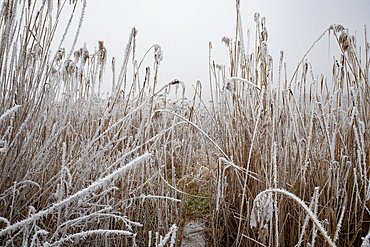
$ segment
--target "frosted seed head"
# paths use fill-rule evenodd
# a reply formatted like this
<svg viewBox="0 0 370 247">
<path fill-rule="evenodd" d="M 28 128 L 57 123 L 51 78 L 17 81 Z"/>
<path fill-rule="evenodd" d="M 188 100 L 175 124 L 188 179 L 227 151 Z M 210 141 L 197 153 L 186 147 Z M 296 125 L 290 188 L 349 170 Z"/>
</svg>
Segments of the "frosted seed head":
<svg viewBox="0 0 370 247">
<path fill-rule="evenodd" d="M 339 44 L 343 50 L 344 51 L 348 51 L 350 45 L 349 40 L 349 38 L 346 30 L 342 30 L 338 40 Z"/>
<path fill-rule="evenodd" d="M 40 58 L 42 54 L 42 47 L 39 45 L 37 44 L 33 46 L 31 51 L 31 55 L 35 57 L 36 59 L 40 59 Z"/>
<path fill-rule="evenodd" d="M 175 85 L 180 83 L 181 82 L 177 79 L 175 79 L 169 83 L 171 84 L 169 85 Z"/>
<path fill-rule="evenodd" d="M 355 36 L 353 35 L 350 36 L 350 41 L 353 45 L 355 48 L 357 45 L 357 41 Z"/>
<path fill-rule="evenodd" d="M 71 75 L 76 72 L 77 68 L 73 61 L 71 60 L 69 60 L 65 62 L 65 72 L 68 74 L 66 75 Z"/>
<path fill-rule="evenodd" d="M 222 38 L 222 43 L 223 41 L 228 48 L 230 45 L 230 38 L 229 38 L 225 36 Z"/>
<path fill-rule="evenodd" d="M 268 34 L 267 29 L 266 31 L 265 29 L 261 31 L 261 41 L 267 42 L 268 36 Z"/>
<path fill-rule="evenodd" d="M 281 50 L 280 53 L 280 60 L 282 60 L 284 56 L 284 51 Z"/>
<path fill-rule="evenodd" d="M 231 92 L 235 91 L 234 90 L 234 87 L 231 81 L 230 80 L 228 81 L 227 82 L 225 86 L 225 89 Z"/>
<path fill-rule="evenodd" d="M 104 48 L 105 50 L 104 45 L 104 41 L 98 41 L 99 51 L 103 50 Z"/>
<path fill-rule="evenodd" d="M 339 24 L 334 24 L 330 26 L 329 29 L 329 30 L 333 30 L 333 31 L 338 33 L 346 29 L 341 25 Z"/>
<path fill-rule="evenodd" d="M 64 58 L 65 54 L 65 48 L 60 48 L 57 53 L 56 57 L 56 61 L 58 62 L 62 60 Z"/>
<path fill-rule="evenodd" d="M 257 22 L 258 22 L 260 17 L 260 13 L 258 12 L 257 11 L 254 15 L 254 21 Z"/>
<path fill-rule="evenodd" d="M 154 56 L 155 62 L 155 63 L 159 65 L 160 63 L 163 59 L 163 53 L 160 45 L 156 44 L 155 46 L 154 44 L 155 52 Z"/>
<path fill-rule="evenodd" d="M 222 70 L 222 65 L 220 64 L 216 64 L 216 69 L 221 70 Z"/>
<path fill-rule="evenodd" d="M 83 62 L 83 66 L 86 62 L 90 57 L 90 55 L 87 49 L 85 47 L 83 50 L 82 56 Z"/>
<path fill-rule="evenodd" d="M 98 41 L 99 50 L 98 51 L 98 60 L 100 64 L 104 66 L 106 62 L 106 55 L 107 51 L 105 47 L 104 46 L 104 41 Z"/>
<path fill-rule="evenodd" d="M 266 58 L 267 54 L 268 54 L 267 43 L 264 41 L 262 41 L 260 50 L 261 54 L 261 56 L 260 54 L 261 58 Z"/>
<path fill-rule="evenodd" d="M 260 224 L 260 228 L 261 228 L 266 224 L 272 220 L 273 210 L 273 206 L 272 193 L 263 193 L 261 194 L 260 194 L 255 198 L 251 214 L 250 225 L 251 229 L 253 227 L 257 227 L 258 224 Z"/>
<path fill-rule="evenodd" d="M 80 58 L 82 53 L 81 48 L 80 50 L 76 50 L 73 54 L 75 59 L 75 63 L 79 63 L 78 62 Z"/>
</svg>

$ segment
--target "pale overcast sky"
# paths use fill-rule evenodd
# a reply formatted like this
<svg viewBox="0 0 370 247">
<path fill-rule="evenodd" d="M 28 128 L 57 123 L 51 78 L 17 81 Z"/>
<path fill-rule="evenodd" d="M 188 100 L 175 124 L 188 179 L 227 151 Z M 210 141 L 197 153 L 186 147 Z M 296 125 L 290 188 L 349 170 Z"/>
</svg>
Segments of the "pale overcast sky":
<svg viewBox="0 0 370 247">
<path fill-rule="evenodd" d="M 213 43 L 213 57 L 216 63 L 228 64 L 228 50 L 221 42 L 222 36 L 235 37 L 235 19 L 236 13 L 234 0 L 94 0 L 88 0 L 84 21 L 76 49 L 81 47 L 85 41 L 90 52 L 97 46 L 97 40 L 104 40 L 108 53 L 107 69 L 104 88 L 111 88 L 111 60 L 113 56 L 117 59 L 117 67 L 121 64 L 131 28 L 135 26 L 138 31 L 137 40 L 137 59 L 141 59 L 145 52 L 154 44 L 158 44 L 163 48 L 164 58 L 159 69 L 159 81 L 163 84 L 176 78 L 185 82 L 188 93 L 192 94 L 192 86 L 200 79 L 204 85 L 209 85 L 208 76 L 208 41 Z M 251 30 L 252 37 L 251 44 L 254 40 L 255 26 L 253 18 L 255 12 L 259 12 L 261 16 L 265 16 L 268 33 L 268 49 L 274 60 L 274 68 L 278 67 L 279 54 L 280 50 L 284 50 L 285 60 L 288 64 L 288 78 L 297 64 L 314 41 L 332 24 L 340 24 L 349 29 L 350 34 L 357 34 L 359 45 L 364 46 L 364 24 L 370 25 L 370 0 L 343 1 L 303 0 L 241 0 L 241 10 L 245 40 L 247 29 Z M 330 59 L 328 53 L 328 40 L 327 35 L 317 46 L 308 58 L 313 63 L 315 75 L 326 71 L 331 67 L 333 55 L 337 54 L 337 46 L 332 41 Z M 153 52 L 146 59 L 148 66 L 153 64 Z M 140 78 L 144 80 L 144 72 Z"/>
</svg>

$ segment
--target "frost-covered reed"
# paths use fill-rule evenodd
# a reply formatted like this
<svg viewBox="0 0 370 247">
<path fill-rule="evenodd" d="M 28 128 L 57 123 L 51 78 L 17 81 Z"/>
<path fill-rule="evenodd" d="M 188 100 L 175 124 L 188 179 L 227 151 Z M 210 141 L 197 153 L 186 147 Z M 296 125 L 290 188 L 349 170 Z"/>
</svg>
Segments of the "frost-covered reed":
<svg viewBox="0 0 370 247">
<path fill-rule="evenodd" d="M 0 103 L 0 172 L 0 245 L 55 246 L 76 244 L 87 246 L 132 245 L 149 246 L 149 232 L 154 232 L 161 236 L 169 236 L 170 240 L 158 241 L 163 245 L 167 242 L 174 245 L 182 215 L 181 207 L 185 195 L 189 195 L 179 183 L 180 168 L 196 161 L 182 158 L 173 153 L 186 153 L 190 159 L 196 151 L 195 146 L 189 146 L 182 140 L 189 140 L 194 130 L 169 114 L 155 112 L 160 109 L 170 110 L 181 115 L 186 115 L 187 107 L 184 97 L 179 101 L 163 100 L 170 88 L 185 84 L 178 80 L 170 82 L 160 90 L 156 89 L 157 75 L 163 55 L 160 45 L 154 45 L 153 68 L 147 67 L 144 81 L 140 80 L 135 51 L 137 30 L 133 27 L 125 52 L 125 57 L 111 95 L 105 97 L 100 94 L 99 86 L 102 82 L 107 61 L 107 52 L 102 41 L 98 41 L 98 48 L 93 52 L 87 50 L 86 46 L 76 49 L 75 44 L 83 24 L 83 17 L 86 10 L 86 1 L 22 1 L 6 0 L 1 5 L 0 69 L 1 85 Z M 72 22 L 78 23 L 72 47 L 64 47 L 64 40 L 71 31 Z M 71 8 L 69 23 L 61 23 L 60 16 Z M 132 61 L 134 82 L 128 82 L 130 61 Z M 59 27 L 64 30 L 61 38 L 54 35 Z M 58 47 L 53 52 L 50 47 Z"/>
<path fill-rule="evenodd" d="M 244 40 L 242 36 L 240 4 L 237 0 L 236 32 L 234 40 L 225 36 L 222 40 L 230 53 L 230 68 L 228 69 L 212 60 L 211 45 L 209 62 L 210 84 L 212 89 L 211 102 L 206 115 L 211 119 L 208 131 L 233 165 L 223 171 L 218 168 L 215 188 L 219 188 L 214 195 L 217 205 L 211 216 L 213 243 L 217 246 L 256 246 L 260 245 L 273 246 L 333 245 L 343 246 L 360 245 L 369 228 L 369 199 L 367 192 L 369 188 L 369 127 L 370 101 L 369 66 L 370 62 L 369 49 L 365 25 L 365 52 L 361 54 L 355 38 L 342 25 L 330 25 L 303 56 L 292 76 L 288 78 L 285 70 L 287 65 L 284 61 L 284 52 L 280 53 L 278 78 L 273 77 L 273 59 L 268 51 L 268 20 L 256 13 L 254 17 L 256 28 L 254 51 L 249 52 L 249 39 L 247 49 L 244 49 Z M 306 57 L 325 34 L 337 39 L 340 56 L 336 57 L 331 77 L 317 76 Z M 311 207 L 306 206 L 312 194 Z M 299 205 L 290 201 L 287 197 L 293 198 Z M 264 200 L 257 199 L 265 195 Z M 256 211 L 259 206 L 262 211 Z"/>
<path fill-rule="evenodd" d="M 138 30 L 132 29 L 125 49 L 123 62 L 119 66 L 112 57 L 112 91 L 109 96 L 100 95 L 100 90 L 109 56 L 102 40 L 95 51 L 75 47 L 87 8 L 86 1 L 27 1 L 5 0 L 1 7 L 0 66 L 0 245 L 47 246 L 75 245 L 92 246 L 176 246 L 181 242 L 182 230 L 187 220 L 202 217 L 208 227 L 204 234 L 211 246 L 294 246 L 315 245 L 348 246 L 369 245 L 369 201 L 370 197 L 369 168 L 369 142 L 370 96 L 369 77 L 370 55 L 365 26 L 365 51 L 361 56 L 357 42 L 347 29 L 340 25 L 329 26 L 303 56 L 293 75 L 288 79 L 283 51 L 280 53 L 277 77 L 273 74 L 274 61 L 268 50 L 268 19 L 255 14 L 255 43 L 250 45 L 251 30 L 244 38 L 240 1 L 236 1 L 237 12 L 235 38 L 222 37 L 230 58 L 229 68 L 212 60 L 212 43 L 209 44 L 209 77 L 211 102 L 208 106 L 203 101 L 202 82 L 195 83 L 193 100 L 185 100 L 185 83 L 176 79 L 158 89 L 158 73 L 163 56 L 161 46 L 155 43 L 140 59 L 135 49 Z M 326 34 L 336 39 L 340 56 L 335 59 L 331 77 L 317 76 L 306 56 Z M 72 22 L 78 23 L 71 47 L 65 47 L 64 42 L 71 30 Z M 182 95 L 177 100 L 169 98 L 170 89 L 182 86 Z M 154 65 L 146 68 L 145 75 L 139 74 L 144 59 L 153 59 Z M 67 8 L 71 9 L 69 23 L 61 23 L 60 16 Z M 57 27 L 63 29 L 63 37 L 55 37 Z"/>
</svg>

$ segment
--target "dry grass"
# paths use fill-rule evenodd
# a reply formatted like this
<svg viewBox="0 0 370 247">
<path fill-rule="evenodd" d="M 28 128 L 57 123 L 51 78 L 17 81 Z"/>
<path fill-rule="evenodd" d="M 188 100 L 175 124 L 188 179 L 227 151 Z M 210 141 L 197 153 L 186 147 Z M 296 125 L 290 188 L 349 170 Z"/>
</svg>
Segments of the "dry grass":
<svg viewBox="0 0 370 247">
<path fill-rule="evenodd" d="M 215 240 L 216 245 L 236 245 L 249 246 L 256 244 L 255 240 L 267 246 L 293 246 L 302 240 L 299 245 L 316 244 L 322 245 L 329 240 L 340 246 L 358 245 L 362 242 L 361 238 L 367 234 L 369 223 L 368 198 L 369 182 L 369 96 L 369 64 L 368 45 L 365 59 L 361 65 L 354 39 L 342 26 L 336 25 L 329 27 L 313 45 L 325 34 L 333 35 L 337 40 L 342 53 L 338 63 L 333 65 L 333 73 L 331 81 L 313 75 L 311 66 L 304 57 L 290 80 L 282 78 L 283 52 L 280 59 L 278 83 L 273 84 L 272 69 L 272 58 L 267 52 L 264 18 L 260 19 L 259 14 L 255 15 L 256 29 L 255 52 L 245 55 L 242 40 L 240 11 L 238 9 L 237 32 L 234 41 L 224 38 L 226 46 L 230 49 L 231 68 L 228 76 L 224 67 L 210 63 L 211 84 L 215 92 L 210 109 L 219 145 L 236 167 L 225 167 L 219 180 L 222 197 L 222 212 L 215 212 L 212 222 L 221 225 L 223 221 L 228 223 Z M 255 198 L 266 190 L 270 192 L 260 205 L 260 219 L 251 227 L 251 214 L 253 206 L 257 207 Z M 304 209 L 309 204 L 314 205 L 314 214 L 327 234 L 318 234 L 315 221 L 306 222 L 306 213 Z M 276 188 L 283 189 L 298 197 L 304 205 L 272 191 Z M 319 195 L 310 201 L 316 187 Z"/>
<path fill-rule="evenodd" d="M 102 80 L 106 62 L 106 50 L 102 41 L 95 53 L 89 53 L 84 47 L 68 54 L 61 43 L 55 56 L 50 52 L 54 30 L 66 2 L 54 7 L 46 3 L 7 1 L 2 4 L 1 41 L 1 111 L 1 172 L 0 195 L 1 220 L 0 245 L 67 245 L 74 244 L 95 246 L 140 244 L 148 246 L 150 233 L 152 243 L 159 246 L 176 235 L 176 224 L 180 223 L 181 213 L 178 209 L 184 197 L 171 188 L 179 186 L 175 182 L 170 188 L 167 181 L 171 173 L 175 176 L 175 153 L 188 153 L 187 159 L 176 160 L 177 167 L 185 166 L 182 162 L 190 162 L 194 149 L 187 147 L 183 139 L 191 141 L 192 132 L 187 125 L 167 114 L 155 113 L 157 109 L 175 109 L 180 114 L 186 114 L 180 101 L 171 106 L 169 101 L 159 97 L 169 88 L 181 82 L 172 82 L 160 90 L 155 89 L 157 72 L 162 58 L 160 45 L 154 46 L 154 68 L 147 68 L 147 76 L 144 82 L 127 83 L 127 68 L 129 59 L 133 54 L 136 30 L 132 30 L 126 49 L 126 56 L 109 98 L 102 98 L 97 90 Z M 72 18 L 79 1 L 73 1 Z M 82 22 L 85 3 L 82 3 L 82 12 L 78 21 Z M 154 78 L 150 76 L 150 70 L 154 70 Z M 137 79 L 138 68 L 133 72 Z"/>
<path fill-rule="evenodd" d="M 73 1 L 53 6 L 49 0 L 44 4 L 8 0 L 3 3 L 1 13 L 0 74 L 1 78 L 0 105 L 0 170 L 0 245 L 22 245 L 147 246 L 179 245 L 182 227 L 188 219 L 201 217 L 209 227 L 206 235 L 211 246 L 290 246 L 319 245 L 358 246 L 369 230 L 369 132 L 369 67 L 370 61 L 368 40 L 364 57 L 360 59 L 354 39 L 343 26 L 335 25 L 328 28 L 313 46 L 326 34 L 334 35 L 341 52 L 330 79 L 313 75 L 311 66 L 305 58 L 312 48 L 308 50 L 291 78 L 286 77 L 283 52 L 279 60 L 278 82 L 272 74 L 273 60 L 267 49 L 267 32 L 265 19 L 255 14 L 256 34 L 253 53 L 244 48 L 240 8 L 237 0 L 237 23 L 235 39 L 222 38 L 230 53 L 230 69 L 213 61 L 210 43 L 209 69 L 212 101 L 206 106 L 201 99 L 202 84 L 197 81 L 193 100 L 170 100 L 167 93 L 170 87 L 185 87 L 181 81 L 174 80 L 161 89 L 157 89 L 158 72 L 163 56 L 159 45 L 152 46 L 144 56 L 154 52 L 154 66 L 147 68 L 144 76 L 139 75 L 140 64 L 136 59 L 135 49 L 136 29 L 132 30 L 125 52 L 125 58 L 118 72 L 113 60 L 113 87 L 110 97 L 102 97 L 99 90 L 104 74 L 107 60 L 104 42 L 99 42 L 95 53 L 89 53 L 85 47 L 64 49 L 62 40 L 55 55 L 50 52 L 60 14 L 66 4 L 72 4 L 71 21 L 75 19 L 76 5 L 82 4 L 75 41 L 84 16 L 85 2 Z M 127 81 L 130 61 L 134 69 L 131 83 Z"/>
</svg>

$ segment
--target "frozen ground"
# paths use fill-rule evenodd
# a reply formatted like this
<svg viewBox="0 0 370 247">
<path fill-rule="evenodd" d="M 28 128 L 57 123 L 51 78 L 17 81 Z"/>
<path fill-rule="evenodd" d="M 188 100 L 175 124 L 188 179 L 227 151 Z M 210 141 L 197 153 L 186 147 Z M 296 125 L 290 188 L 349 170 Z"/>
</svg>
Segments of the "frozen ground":
<svg viewBox="0 0 370 247">
<path fill-rule="evenodd" d="M 202 247 L 206 246 L 206 243 L 204 238 L 203 235 L 205 228 L 202 222 L 198 221 L 194 220 L 196 221 L 191 221 L 186 224 L 183 231 L 183 238 L 182 242 L 181 247 Z"/>
</svg>

